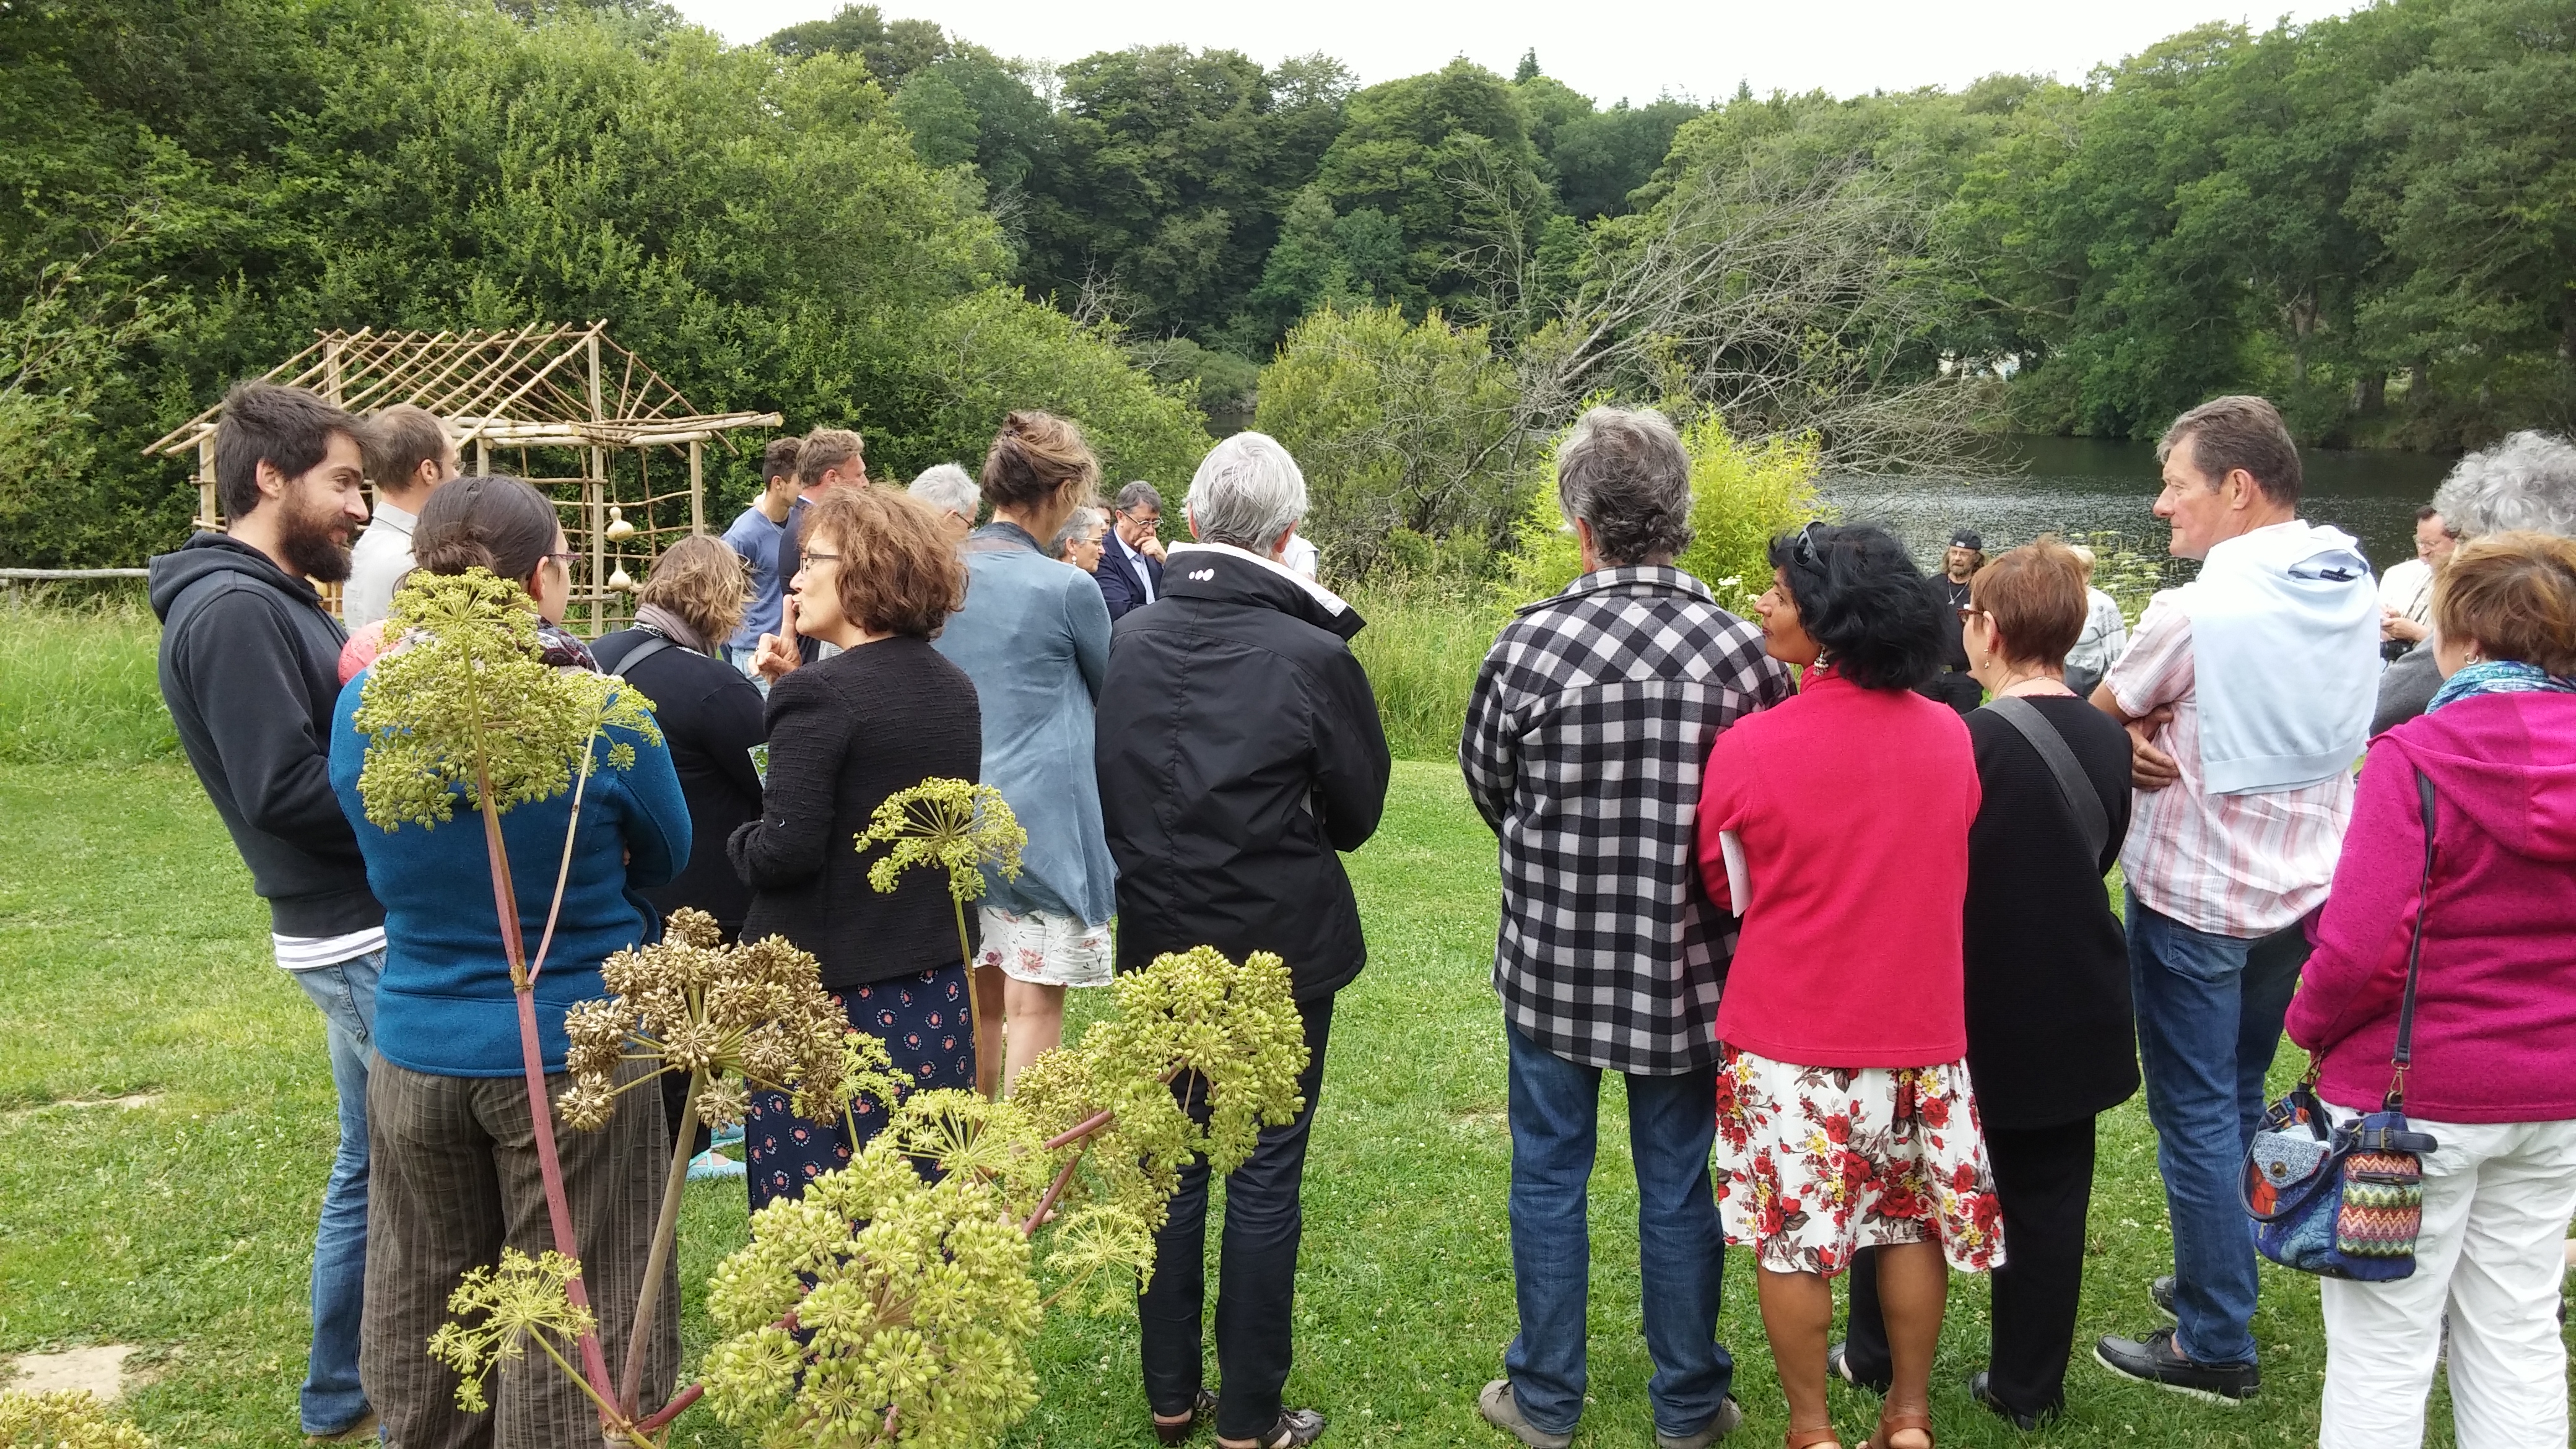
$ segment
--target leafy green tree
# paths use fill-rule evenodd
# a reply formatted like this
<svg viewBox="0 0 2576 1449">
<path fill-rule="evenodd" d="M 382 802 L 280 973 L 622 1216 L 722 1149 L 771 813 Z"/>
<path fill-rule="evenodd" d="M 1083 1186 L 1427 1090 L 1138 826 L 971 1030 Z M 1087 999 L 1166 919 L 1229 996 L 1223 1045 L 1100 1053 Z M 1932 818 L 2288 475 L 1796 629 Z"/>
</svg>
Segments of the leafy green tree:
<svg viewBox="0 0 2576 1449">
<path fill-rule="evenodd" d="M 1432 74 L 1383 83 L 1352 95 L 1344 128 L 1322 160 L 1316 179 L 1338 214 L 1345 216 L 1370 208 L 1395 221 L 1406 255 L 1402 289 L 1392 295 L 1410 311 L 1453 302 L 1473 293 L 1476 277 L 1458 261 L 1461 252 L 1478 244 L 1472 207 L 1479 194 L 1513 197 L 1544 189 L 1522 104 L 1509 83 L 1463 58 Z M 1515 221 L 1534 233 L 1536 216 Z"/>
<path fill-rule="evenodd" d="M 1416 324 L 1392 306 L 1318 310 L 1298 325 L 1261 377 L 1255 427 L 1278 438 L 1299 459 L 1309 484 L 1311 509 L 1304 527 L 1341 573 L 1364 574 L 1381 565 L 1398 531 L 1433 540 L 1455 540 L 1480 553 L 1507 547 L 1527 488 L 1528 443 L 1518 415 L 1518 391 L 1509 364 L 1494 355 L 1484 328 L 1454 328 L 1435 311 Z"/>
<path fill-rule="evenodd" d="M 892 90 L 913 74 L 955 54 L 958 48 L 935 22 L 916 19 L 885 20 L 876 4 L 844 4 L 829 18 L 786 27 L 766 38 L 761 44 L 783 56 L 799 59 L 825 54 L 841 54 L 859 57 L 869 72 Z"/>
</svg>

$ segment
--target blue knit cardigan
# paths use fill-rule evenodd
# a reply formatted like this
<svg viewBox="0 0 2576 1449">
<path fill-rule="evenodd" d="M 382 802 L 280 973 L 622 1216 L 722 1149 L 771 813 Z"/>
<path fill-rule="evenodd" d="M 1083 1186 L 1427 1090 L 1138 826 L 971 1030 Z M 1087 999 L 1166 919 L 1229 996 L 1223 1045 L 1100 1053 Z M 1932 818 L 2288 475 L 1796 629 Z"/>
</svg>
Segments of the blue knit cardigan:
<svg viewBox="0 0 2576 1449">
<path fill-rule="evenodd" d="M 389 832 L 367 821 L 356 786 L 368 738 L 352 723 L 367 673 L 345 685 L 336 704 L 329 760 L 331 783 L 357 835 L 371 888 L 385 908 L 386 958 L 377 993 L 374 1045 L 386 1060 L 415 1072 L 450 1077 L 514 1077 L 523 1071 L 517 1021 L 479 817 L 459 798 L 453 821 L 431 828 L 409 823 Z M 635 764 L 623 771 L 607 767 L 608 740 L 596 741 L 597 766 L 583 795 L 581 819 L 554 941 L 535 988 L 540 1040 L 547 1071 L 562 1071 L 568 1044 L 562 1021 L 572 1003 L 604 995 L 600 963 L 618 949 L 660 939 L 661 923 L 640 891 L 667 883 L 689 859 L 692 826 L 668 748 L 623 731 L 611 731 L 635 749 Z M 526 949 L 533 954 L 544 929 L 573 799 L 569 790 L 554 799 L 522 805 L 501 816 Z"/>
</svg>

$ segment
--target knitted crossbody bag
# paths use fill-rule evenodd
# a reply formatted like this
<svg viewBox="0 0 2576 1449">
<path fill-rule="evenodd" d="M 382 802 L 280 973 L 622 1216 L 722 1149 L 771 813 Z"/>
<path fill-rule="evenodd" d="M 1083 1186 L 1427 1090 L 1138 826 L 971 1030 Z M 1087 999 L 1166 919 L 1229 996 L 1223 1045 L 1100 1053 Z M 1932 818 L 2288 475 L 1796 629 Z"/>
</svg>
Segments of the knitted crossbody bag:
<svg viewBox="0 0 2576 1449">
<path fill-rule="evenodd" d="M 2425 837 L 2425 856 L 2393 1057 L 2393 1077 L 2381 1109 L 2336 1129 L 2314 1091 L 2321 1063 L 2314 1057 L 2300 1083 L 2268 1108 L 2249 1148 L 2242 1185 L 2259 1253 L 2286 1267 L 2327 1277 L 2386 1282 L 2412 1275 L 2422 1207 L 2422 1155 L 2438 1149 L 2434 1137 L 2411 1129 L 2403 1112 L 2403 1085 L 2409 1065 L 2424 928 L 2434 862 L 2435 790 L 2420 769 L 2415 772 Z"/>
</svg>

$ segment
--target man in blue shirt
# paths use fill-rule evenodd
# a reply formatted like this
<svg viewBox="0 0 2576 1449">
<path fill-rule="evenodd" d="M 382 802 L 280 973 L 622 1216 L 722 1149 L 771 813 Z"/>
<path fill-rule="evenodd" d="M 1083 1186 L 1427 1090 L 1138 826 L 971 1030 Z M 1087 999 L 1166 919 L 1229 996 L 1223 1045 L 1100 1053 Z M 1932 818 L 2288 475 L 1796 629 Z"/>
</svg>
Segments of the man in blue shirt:
<svg viewBox="0 0 2576 1449">
<path fill-rule="evenodd" d="M 721 537 L 749 566 L 751 598 L 740 627 L 724 644 L 726 660 L 747 673 L 761 633 L 778 632 L 787 573 L 780 568 L 791 537 L 797 494 L 796 476 L 800 439 L 783 438 L 770 441 L 764 453 L 765 490 L 734 522 Z"/>
</svg>

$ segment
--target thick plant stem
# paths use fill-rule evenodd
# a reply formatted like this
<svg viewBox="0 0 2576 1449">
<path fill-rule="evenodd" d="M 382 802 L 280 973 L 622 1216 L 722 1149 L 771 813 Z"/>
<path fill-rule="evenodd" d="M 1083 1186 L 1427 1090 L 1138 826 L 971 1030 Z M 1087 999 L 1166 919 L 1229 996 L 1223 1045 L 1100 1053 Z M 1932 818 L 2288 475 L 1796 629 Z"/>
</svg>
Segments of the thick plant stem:
<svg viewBox="0 0 2576 1449">
<path fill-rule="evenodd" d="M 1114 1110 L 1103 1109 L 1043 1144 L 1043 1150 L 1054 1151 L 1087 1137 L 1105 1128 L 1114 1121 Z"/>
<path fill-rule="evenodd" d="M 703 1383 L 691 1383 L 679 1391 L 664 1408 L 633 1425 L 633 1433 L 638 1436 L 654 1433 L 669 1423 L 701 1397 L 705 1391 Z"/>
<path fill-rule="evenodd" d="M 531 980 L 527 973 L 519 914 L 497 810 L 492 806 L 488 775 L 477 782 L 499 921 L 514 989 L 534 1138 L 556 1251 L 576 1263 L 580 1261 L 560 1159 L 556 1147 Z M 579 1343 L 584 1375 L 595 1397 L 606 1403 L 615 1388 L 596 1331 L 583 1334 Z M 584 1278 L 577 1274 L 567 1282 L 567 1298 L 576 1308 L 589 1308 Z"/>
<path fill-rule="evenodd" d="M 663 1286 L 665 1262 L 672 1250 L 680 1207 L 684 1197 L 693 1136 L 689 1126 L 707 1074 L 703 1068 L 693 1070 L 680 1120 L 676 1128 L 673 1154 L 644 1277 L 640 1288 L 617 1400 L 624 1414 L 631 1417 L 640 1412 L 639 1396 L 650 1326 Z"/>
<path fill-rule="evenodd" d="M 963 901 L 951 894 L 961 947 L 961 961 L 968 977 L 970 1028 L 977 1048 L 975 1091 L 989 1101 L 997 1096 L 1002 1066 L 1002 1037 L 1004 1010 L 1004 993 L 999 968 L 980 967 L 974 961 L 964 917 Z"/>
<path fill-rule="evenodd" d="M 1066 1190 L 1084 1154 L 1078 1152 L 1066 1162 L 1052 1181 L 1028 1219 L 1021 1226 L 1023 1237 L 1031 1237 L 1045 1222 L 1053 1208 Z"/>
</svg>

